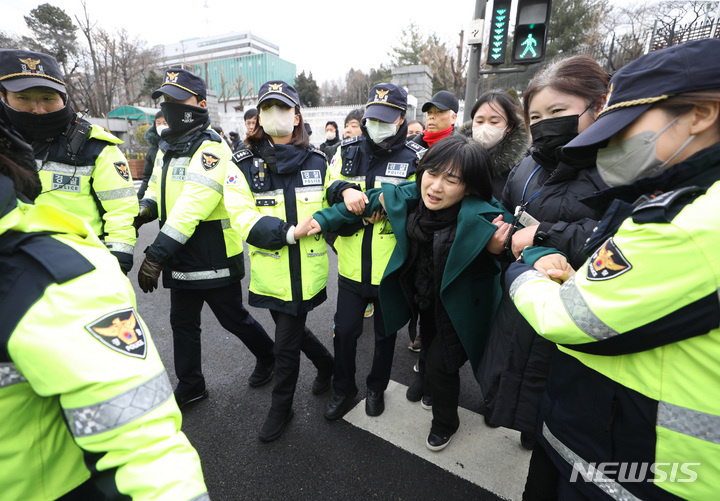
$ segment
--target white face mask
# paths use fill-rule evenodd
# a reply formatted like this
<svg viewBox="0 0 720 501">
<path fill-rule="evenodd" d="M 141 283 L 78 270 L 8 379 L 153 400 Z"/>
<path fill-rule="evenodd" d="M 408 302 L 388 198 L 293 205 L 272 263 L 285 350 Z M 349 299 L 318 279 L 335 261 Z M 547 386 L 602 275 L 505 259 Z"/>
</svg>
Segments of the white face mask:
<svg viewBox="0 0 720 501">
<path fill-rule="evenodd" d="M 489 150 L 498 144 L 504 137 L 504 133 L 507 127 L 501 129 L 488 123 L 478 125 L 473 127 L 472 130 L 473 139 L 477 141 Z"/>
<path fill-rule="evenodd" d="M 330 141 L 335 139 L 336 137 L 336 132 L 332 131 L 326 131 L 326 140 Z"/>
<path fill-rule="evenodd" d="M 264 110 L 259 111 L 261 125 L 266 133 L 273 137 L 283 137 L 292 134 L 294 127 L 295 111 L 293 107 L 286 110 L 276 106 L 272 106 Z"/>
<path fill-rule="evenodd" d="M 163 131 L 169 128 L 167 125 L 158 125 L 160 126 L 156 126 L 156 131 L 159 136 L 161 136 Z"/>
<path fill-rule="evenodd" d="M 365 125 L 365 127 L 371 140 L 376 144 L 380 144 L 384 140 L 395 135 L 397 132 L 397 125 L 393 123 L 387 123 L 376 120 L 367 119 Z"/>
</svg>

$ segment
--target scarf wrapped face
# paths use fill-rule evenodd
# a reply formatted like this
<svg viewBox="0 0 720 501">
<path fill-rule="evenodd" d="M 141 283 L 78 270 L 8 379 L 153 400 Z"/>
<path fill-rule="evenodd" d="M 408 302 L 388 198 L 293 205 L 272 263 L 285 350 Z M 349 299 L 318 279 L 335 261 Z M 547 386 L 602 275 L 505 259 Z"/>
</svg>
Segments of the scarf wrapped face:
<svg viewBox="0 0 720 501">
<path fill-rule="evenodd" d="M 169 128 L 162 131 L 161 138 L 170 144 L 173 144 L 183 137 L 187 135 L 192 131 L 201 127 L 208 121 L 208 112 L 207 108 L 200 107 L 181 103 L 167 101 L 161 103 L 161 109 Z"/>
</svg>

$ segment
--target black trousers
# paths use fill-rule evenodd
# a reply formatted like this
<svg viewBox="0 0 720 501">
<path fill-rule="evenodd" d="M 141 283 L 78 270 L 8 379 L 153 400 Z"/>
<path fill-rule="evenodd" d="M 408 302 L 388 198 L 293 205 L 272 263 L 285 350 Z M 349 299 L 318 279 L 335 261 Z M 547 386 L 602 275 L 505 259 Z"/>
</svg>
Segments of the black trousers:
<svg viewBox="0 0 720 501">
<path fill-rule="evenodd" d="M 253 318 L 243 305 L 241 283 L 230 286 L 210 289 L 171 289 L 170 323 L 173 332 L 175 372 L 179 380 L 177 391 L 200 391 L 206 386 L 201 366 L 201 313 L 204 303 L 208 304 L 222 326 L 241 340 L 259 361 L 271 363 L 273 356 L 273 342 L 261 325 Z"/>
<path fill-rule="evenodd" d="M 420 331 L 422 348 L 420 361 L 424 363 L 423 393 L 432 397 L 432 408 L 433 418 L 430 432 L 442 436 L 453 435 L 459 427 L 459 418 L 458 411 L 460 387 L 460 381 L 459 368 L 453 371 L 448 370 L 443 350 L 442 341 L 437 332 L 434 307 L 420 312 Z M 423 366 L 421 365 L 419 374 L 423 375 Z"/>
<path fill-rule="evenodd" d="M 336 394 L 344 396 L 351 395 L 358 391 L 355 379 L 357 342 L 363 331 L 364 312 L 369 301 L 374 302 L 374 316 L 375 346 L 372 367 L 366 381 L 367 389 L 378 392 L 385 391 L 389 383 L 397 332 L 386 336 L 381 306 L 377 298 L 365 297 L 339 286 L 333 340 L 335 359 L 333 388 Z"/>
<path fill-rule="evenodd" d="M 272 317 L 276 325 L 274 350 L 275 358 L 275 373 L 271 409 L 278 411 L 288 411 L 292 405 L 299 373 L 300 353 L 304 353 L 317 369 L 320 375 L 329 376 L 333 369 L 333 357 L 327 349 L 305 325 L 307 313 L 296 316 L 271 310 Z"/>
</svg>

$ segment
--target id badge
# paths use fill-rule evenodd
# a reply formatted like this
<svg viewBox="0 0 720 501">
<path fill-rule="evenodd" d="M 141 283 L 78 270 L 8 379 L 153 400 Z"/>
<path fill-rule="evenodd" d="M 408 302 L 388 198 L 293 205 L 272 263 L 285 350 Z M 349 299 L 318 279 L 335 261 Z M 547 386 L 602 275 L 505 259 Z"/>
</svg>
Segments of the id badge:
<svg viewBox="0 0 720 501">
<path fill-rule="evenodd" d="M 518 217 L 519 222 L 523 227 L 527 227 L 537 225 L 539 225 L 539 221 L 537 220 L 528 213 L 522 209 Z"/>
</svg>

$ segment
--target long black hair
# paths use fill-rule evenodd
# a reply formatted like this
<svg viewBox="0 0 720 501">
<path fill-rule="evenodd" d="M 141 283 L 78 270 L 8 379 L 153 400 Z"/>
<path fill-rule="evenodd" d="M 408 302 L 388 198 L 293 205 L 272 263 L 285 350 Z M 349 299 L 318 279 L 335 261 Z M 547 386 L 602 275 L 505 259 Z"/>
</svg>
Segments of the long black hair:
<svg viewBox="0 0 720 501">
<path fill-rule="evenodd" d="M 485 148 L 478 142 L 469 137 L 462 134 L 454 134 L 435 143 L 432 147 L 428 149 L 418 166 L 416 174 L 416 181 L 419 190 L 424 172 L 443 172 L 447 171 L 459 177 L 466 187 L 469 194 L 474 195 L 486 201 L 490 200 L 492 196 L 492 176 L 491 157 Z"/>
</svg>

